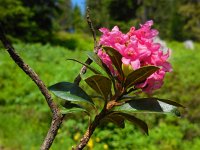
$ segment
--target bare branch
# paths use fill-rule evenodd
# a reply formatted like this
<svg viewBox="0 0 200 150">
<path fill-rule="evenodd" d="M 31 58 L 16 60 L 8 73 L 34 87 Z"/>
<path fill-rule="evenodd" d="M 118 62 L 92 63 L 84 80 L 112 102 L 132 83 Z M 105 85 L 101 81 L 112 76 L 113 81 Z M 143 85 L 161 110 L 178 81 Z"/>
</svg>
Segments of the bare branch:
<svg viewBox="0 0 200 150">
<path fill-rule="evenodd" d="M 94 52 L 97 53 L 98 51 L 98 46 L 96 38 L 96 33 L 94 27 L 90 18 L 90 10 L 88 6 L 87 8 L 87 12 L 86 16 L 88 24 L 92 33 L 94 42 Z"/>
<path fill-rule="evenodd" d="M 76 146 L 75 150 L 82 150 L 87 144 L 89 140 L 96 128 L 100 123 L 101 120 L 105 117 L 106 113 L 107 112 L 103 109 L 99 115 L 96 115 L 95 119 L 94 120 L 89 126 L 85 133 L 81 139 L 79 144 Z"/>
<path fill-rule="evenodd" d="M 60 127 L 65 116 L 60 113 L 58 106 L 54 102 L 48 90 L 43 82 L 35 72 L 32 68 L 29 67 L 17 53 L 12 45 L 7 39 L 5 35 L 1 26 L 0 24 L 0 40 L 2 41 L 3 45 L 7 50 L 10 56 L 17 65 L 33 80 L 38 87 L 41 92 L 44 96 L 49 107 L 53 115 L 51 125 L 41 147 L 41 150 L 48 150 L 51 146 L 57 134 L 57 132 Z M 87 8 L 87 21 L 91 31 L 93 35 L 94 43 L 94 52 L 97 53 L 98 53 L 99 46 L 97 45 L 96 34 L 92 22 L 90 18 L 89 12 L 89 8 Z M 95 120 L 95 124 L 93 124 L 88 128 L 90 132 L 90 136 L 88 137 L 87 135 L 88 141 L 90 137 L 98 124 Z M 81 80 L 80 74 L 75 78 L 74 83 L 79 84 Z M 83 66 L 80 72 L 80 73 L 84 74 L 86 72 L 87 68 L 84 66 Z M 83 142 L 79 144 L 83 145 L 82 146 L 88 143 L 87 139 L 83 139 Z M 85 63 L 87 63 L 89 66 L 92 62 L 92 60 L 88 58 Z M 97 119 L 99 118 L 97 117 L 96 117 Z M 80 146 L 81 145 L 77 146 L 80 147 Z M 88 130 L 86 133 L 87 134 Z"/>
<path fill-rule="evenodd" d="M 99 47 L 96 39 L 96 33 L 94 27 L 90 18 L 90 10 L 88 6 L 87 8 L 87 13 L 86 11 L 87 15 L 86 13 L 87 22 L 92 33 L 94 42 L 94 51 L 97 55 Z M 74 82 L 74 84 L 75 82 L 78 86 L 81 80 L 80 74 L 84 74 L 86 73 L 87 69 L 87 67 L 83 66 L 81 69 L 80 73 L 75 79 Z M 92 60 L 89 58 L 84 62 L 89 65 L 92 63 Z"/>
<path fill-rule="evenodd" d="M 47 88 L 43 82 L 31 67 L 29 67 L 29 65 L 25 63 L 23 59 L 17 53 L 12 45 L 8 40 L 6 37 L 2 28 L 0 24 L 0 40 L 2 41 L 3 45 L 7 50 L 7 51 L 12 59 L 35 83 L 45 98 L 48 105 L 53 115 L 51 126 L 46 137 L 44 142 L 41 148 L 43 150 L 48 150 L 53 142 L 54 139 L 57 133 L 57 131 L 62 121 L 63 117 L 59 110 L 58 106 L 56 104 L 53 100 Z"/>
<path fill-rule="evenodd" d="M 80 141 L 80 143 L 75 147 L 77 148 L 72 148 L 72 150 L 82 150 L 87 144 L 94 131 L 99 124 L 101 120 L 105 117 L 105 113 L 106 113 L 105 109 L 103 109 L 100 114 L 96 115 L 94 120 L 89 126 L 85 133 Z M 100 47 L 97 42 L 96 37 L 96 33 L 93 26 L 92 22 L 90 18 L 90 10 L 88 6 L 87 8 L 87 16 L 86 14 L 88 24 L 92 33 L 94 42 L 94 53 L 96 53 L 97 55 L 98 51 L 99 47 Z M 75 78 L 74 83 L 79 84 L 81 80 L 80 74 L 82 74 L 86 73 L 87 67 L 83 66 L 79 75 Z M 89 58 L 88 58 L 85 63 L 89 64 L 89 66 L 92 62 L 93 61 Z"/>
<path fill-rule="evenodd" d="M 64 115 L 58 117 L 54 117 L 54 115 L 52 119 L 51 125 L 46 136 L 40 149 L 43 150 L 49 150 L 57 134 L 57 132 L 61 125 L 64 118 Z"/>
</svg>

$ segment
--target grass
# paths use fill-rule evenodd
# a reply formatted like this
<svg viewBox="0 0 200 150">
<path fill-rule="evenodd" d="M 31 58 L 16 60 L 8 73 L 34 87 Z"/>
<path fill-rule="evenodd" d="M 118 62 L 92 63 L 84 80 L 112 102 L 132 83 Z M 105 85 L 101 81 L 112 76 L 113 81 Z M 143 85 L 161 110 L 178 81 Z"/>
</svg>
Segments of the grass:
<svg viewBox="0 0 200 150">
<path fill-rule="evenodd" d="M 109 149 L 122 150 L 136 149 L 143 150 L 185 150 L 190 149 L 195 150 L 199 148 L 200 144 L 200 138 L 199 124 L 200 117 L 199 113 L 200 107 L 200 80 L 198 80 L 200 76 L 198 71 L 200 67 L 200 44 L 195 44 L 195 50 L 187 50 L 182 43 L 174 42 L 169 42 L 168 45 L 172 50 L 172 56 L 170 60 L 174 69 L 173 73 L 167 75 L 163 88 L 154 93 L 156 97 L 167 98 L 180 102 L 188 108 L 183 113 L 183 118 L 177 118 L 173 116 L 155 115 L 146 115 L 140 116 L 149 123 L 150 135 L 146 136 L 141 133 L 137 127 L 127 124 L 126 128 L 122 130 L 111 124 L 99 127 L 95 132 L 86 149 L 95 150 Z M 18 68 L 5 51 L 0 50 L 0 139 L 0 149 L 7 150 L 38 150 L 50 124 L 51 115 L 43 97 L 33 82 Z M 13 45 L 17 51 L 23 58 L 40 76 L 47 86 L 48 86 L 60 81 L 72 81 L 79 71 L 81 66 L 75 62 L 66 61 L 66 58 L 75 58 L 83 61 L 87 58 L 83 51 L 86 50 L 92 49 L 92 45 L 88 45 L 82 40 L 76 48 L 72 50 L 57 46 L 36 44 L 29 44 L 21 43 Z M 67 149 L 71 149 L 71 146 L 76 144 L 85 130 L 87 125 L 87 118 L 82 117 L 82 113 L 76 116 L 70 115 L 59 131 L 51 150 Z M 80 48 L 84 46 L 84 50 Z"/>
<path fill-rule="evenodd" d="M 0 99 L 0 145 L 14 149 L 39 149 L 42 140 L 47 131 L 48 127 L 50 123 L 50 114 L 47 106 L 43 97 L 35 85 L 19 68 L 10 58 L 6 52 L 1 50 L 0 59 L 0 65 L 1 69 L 0 74 L 0 92 L 1 90 Z M 83 53 L 85 52 L 75 51 L 71 51 L 67 49 L 60 47 L 53 47 L 49 45 L 33 44 L 21 44 L 14 45 L 18 52 L 31 67 L 39 74 L 41 78 L 46 84 L 48 86 L 60 81 L 72 81 L 77 74 L 81 66 L 78 64 L 71 62 L 67 62 L 66 59 L 71 57 L 83 60 L 87 58 Z"/>
</svg>

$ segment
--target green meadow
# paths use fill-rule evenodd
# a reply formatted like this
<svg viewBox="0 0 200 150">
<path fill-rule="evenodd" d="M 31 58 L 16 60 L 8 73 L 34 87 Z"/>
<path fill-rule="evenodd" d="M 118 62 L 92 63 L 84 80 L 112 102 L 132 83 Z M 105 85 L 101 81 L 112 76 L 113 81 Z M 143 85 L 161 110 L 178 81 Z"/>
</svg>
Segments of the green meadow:
<svg viewBox="0 0 200 150">
<path fill-rule="evenodd" d="M 166 43 L 172 51 L 172 55 L 170 58 L 173 68 L 173 72 L 167 74 L 164 85 L 161 89 L 155 92 L 154 96 L 162 98 L 174 100 L 182 104 L 187 108 L 181 109 L 182 115 L 179 119 L 176 116 L 166 115 L 144 114 L 139 116 L 149 124 L 149 136 L 142 133 L 139 128 L 127 123 L 125 129 L 118 129 L 114 124 L 102 125 L 97 129 L 85 149 L 92 150 L 104 150 L 102 149 L 120 150 L 198 150 L 200 146 L 200 73 L 200 44 L 196 42 L 194 50 L 186 49 L 182 43 L 171 41 Z M 44 98 L 36 86 L 29 78 L 11 59 L 6 51 L 0 47 L 0 150 L 38 150 L 48 130 L 51 120 L 51 114 Z M 49 86 L 60 81 L 66 81 L 73 82 L 73 80 L 79 72 L 81 66 L 77 63 L 65 60 L 68 58 L 74 58 L 83 61 L 87 59 L 85 51 L 92 50 L 93 46 L 93 41 L 88 36 L 82 35 L 72 35 L 67 41 L 72 44 L 68 47 L 47 44 L 43 45 L 18 42 L 14 46 L 16 50 L 22 57 L 37 73 L 47 86 Z M 88 121 L 88 117 L 83 117 L 83 114 L 79 113 L 76 115 L 68 114 L 52 146 L 51 150 L 71 149 L 80 139 L 86 129 Z M 88 89 L 90 93 L 94 92 L 82 83 L 81 86 Z M 60 100 L 53 96 L 55 101 L 59 104 Z"/>
</svg>

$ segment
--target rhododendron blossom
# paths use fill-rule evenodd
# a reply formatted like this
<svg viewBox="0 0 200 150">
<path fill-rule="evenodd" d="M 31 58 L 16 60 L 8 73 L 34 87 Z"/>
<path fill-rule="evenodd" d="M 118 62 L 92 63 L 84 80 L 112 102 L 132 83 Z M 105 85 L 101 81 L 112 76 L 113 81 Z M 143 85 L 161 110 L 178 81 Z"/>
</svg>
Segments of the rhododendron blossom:
<svg viewBox="0 0 200 150">
<path fill-rule="evenodd" d="M 136 85 L 136 88 L 141 88 L 144 92 L 151 93 L 153 90 L 158 89 L 162 86 L 164 77 L 166 72 L 168 72 L 172 71 L 172 68 L 170 64 L 167 60 L 170 54 L 170 50 L 169 50 L 165 53 L 162 51 L 161 46 L 159 43 L 154 43 L 154 38 L 158 35 L 158 31 L 154 29 L 151 29 L 152 24 L 153 26 L 153 21 L 151 20 L 144 23 L 146 24 L 140 25 L 140 29 L 135 29 L 135 27 L 131 27 L 129 32 L 125 34 L 121 32 L 117 26 L 116 26 L 110 31 L 106 28 L 102 28 L 99 30 L 103 33 L 100 39 L 99 44 L 103 46 L 108 46 L 113 48 L 119 52 L 122 56 L 122 60 L 123 66 L 131 67 L 133 71 L 134 70 L 139 69 L 139 68 L 144 66 L 153 65 L 159 67 L 160 69 L 147 78 L 145 82 Z M 100 48 L 98 52 L 98 55 L 101 59 L 108 67 L 113 75 L 117 74 L 116 70 L 114 70 L 112 63 L 108 55 L 104 52 L 102 48 Z"/>
</svg>

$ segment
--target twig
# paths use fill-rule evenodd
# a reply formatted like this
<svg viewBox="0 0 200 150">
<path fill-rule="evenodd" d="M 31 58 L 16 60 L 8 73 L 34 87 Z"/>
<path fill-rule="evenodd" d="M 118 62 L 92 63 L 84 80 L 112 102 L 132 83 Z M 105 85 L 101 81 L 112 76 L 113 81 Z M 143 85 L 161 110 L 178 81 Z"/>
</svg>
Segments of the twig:
<svg viewBox="0 0 200 150">
<path fill-rule="evenodd" d="M 98 51 L 98 46 L 96 38 L 96 33 L 94 27 L 90 18 L 90 10 L 88 6 L 87 8 L 87 16 L 86 14 L 87 21 L 93 36 L 94 44 L 94 52 L 97 53 Z"/>
<path fill-rule="evenodd" d="M 90 11 L 88 6 L 87 8 L 87 20 L 88 24 L 93 36 L 94 44 L 94 52 L 97 53 L 99 48 L 97 42 L 96 37 L 96 33 L 93 26 L 92 22 L 90 18 L 90 13 L 89 13 Z M 64 120 L 65 115 L 62 116 L 62 117 L 56 120 L 51 122 L 51 126 L 46 137 L 49 137 L 54 130 L 56 130 L 56 134 L 54 135 L 54 139 L 57 133 L 58 128 L 59 130 L 61 123 L 62 125 L 63 118 Z M 81 77 L 79 73 L 75 79 L 74 78 L 74 83 L 78 85 L 79 85 L 80 81 L 81 81 Z M 87 69 L 84 65 L 81 69 L 80 73 L 83 74 L 85 74 Z M 92 60 L 89 58 L 84 62 L 89 65 L 92 63 Z M 45 138 L 45 140 L 43 144 L 41 149 L 43 150 L 47 150 L 45 149 L 42 148 L 46 146 L 44 145 L 48 145 L 45 142 L 49 140 L 47 140 Z"/>
<path fill-rule="evenodd" d="M 76 146 L 75 150 L 82 150 L 87 144 L 89 140 L 96 128 L 100 123 L 103 118 L 105 117 L 106 113 L 105 109 L 103 109 L 98 116 L 97 114 L 94 120 L 89 126 L 85 133 L 81 139 L 79 144 Z"/>
<path fill-rule="evenodd" d="M 89 126 L 85 133 L 81 139 L 79 144 L 76 146 L 75 150 L 82 150 L 87 144 L 94 131 L 99 124 L 100 122 L 104 117 L 106 112 L 104 110 L 106 109 L 103 109 L 100 114 L 96 115 L 94 120 Z M 92 22 L 90 18 L 90 10 L 88 6 L 87 8 L 87 16 L 86 14 L 88 24 L 93 36 L 94 44 L 94 53 L 98 53 L 99 46 L 96 39 L 96 33 L 93 26 Z M 81 80 L 80 74 L 82 74 L 86 73 L 87 68 L 84 66 L 83 66 L 79 75 L 75 78 L 74 83 L 79 84 Z M 88 58 L 85 63 L 89 65 L 93 62 L 92 61 L 90 58 Z M 74 148 L 71 149 L 74 150 Z"/>
<path fill-rule="evenodd" d="M 88 6 L 87 8 L 87 20 L 88 24 L 93 36 L 94 44 L 94 50 L 92 50 L 96 53 L 98 53 L 99 46 L 98 46 L 96 38 L 96 33 L 93 26 L 92 22 L 90 18 L 90 11 Z M 50 129 L 48 132 L 47 137 L 49 137 L 48 134 L 49 134 L 53 131 L 50 130 L 56 130 L 58 130 L 61 124 L 62 124 L 62 120 L 64 119 L 65 115 L 63 115 L 60 120 L 59 118 L 56 122 L 56 119 L 55 122 L 52 121 Z M 78 85 L 79 85 L 79 84 L 81 80 L 80 74 L 79 73 L 75 79 L 74 78 L 74 83 Z M 87 69 L 84 65 L 81 69 L 80 73 L 83 74 L 85 74 Z M 84 62 L 89 65 L 92 63 L 92 60 L 89 58 Z M 42 145 L 46 145 L 45 143 Z M 55 138 L 56 135 L 53 137 Z M 41 149 L 44 150 L 46 149 Z M 57 135 L 57 131 L 56 132 Z M 47 141 L 46 139 L 45 141 Z M 55 128 L 56 127 L 58 128 Z"/>
<path fill-rule="evenodd" d="M 59 117 L 54 117 L 54 114 L 53 116 L 50 128 L 49 129 L 44 141 L 43 142 L 43 143 L 40 149 L 43 150 L 49 150 L 57 134 L 57 132 L 60 127 L 65 116 L 63 115 L 57 116 Z"/>
<path fill-rule="evenodd" d="M 51 125 L 41 147 L 41 150 L 48 150 L 51 146 L 57 134 L 57 132 L 60 127 L 65 116 L 60 113 L 58 106 L 54 102 L 48 90 L 43 82 L 31 67 L 29 67 L 15 50 L 11 43 L 8 41 L 5 35 L 1 26 L 0 24 L 0 40 L 2 41 L 3 45 L 7 50 L 7 51 L 16 64 L 33 80 L 38 87 L 41 92 L 44 96 L 49 107 L 53 115 Z M 87 8 L 87 21 L 93 35 L 94 43 L 94 52 L 97 53 L 98 51 L 98 47 L 96 38 L 96 34 L 90 18 L 89 12 L 89 8 Z M 75 78 L 74 83 L 79 84 L 81 80 L 80 74 Z M 84 74 L 86 71 L 87 69 L 84 65 L 81 69 L 81 73 Z M 90 131 L 92 131 L 91 129 L 95 129 L 97 125 L 98 124 L 93 124 L 92 126 L 90 125 Z M 92 60 L 88 58 L 85 63 L 87 63 L 89 66 L 92 62 Z M 85 141 L 85 143 L 86 145 L 88 141 Z M 91 132 L 91 134 L 90 137 L 92 134 Z"/>
<path fill-rule="evenodd" d="M 2 28 L 0 24 L 0 40 L 2 41 L 3 45 L 7 50 L 10 56 L 17 65 L 33 80 L 38 87 L 41 92 L 45 98 L 48 105 L 51 111 L 53 116 L 52 119 L 51 127 L 50 128 L 47 135 L 41 148 L 41 150 L 48 150 L 53 142 L 53 140 L 54 140 L 60 125 L 62 121 L 63 117 L 59 110 L 57 105 L 56 104 L 53 100 L 47 88 L 43 82 L 31 67 L 29 67 L 29 65 L 25 63 L 23 59 L 20 56 L 15 50 L 11 43 L 10 43 L 6 37 Z"/>
<path fill-rule="evenodd" d="M 86 13 L 87 22 L 92 33 L 94 42 L 94 51 L 93 49 L 94 53 L 96 53 L 97 55 L 99 47 L 96 39 L 96 33 L 93 26 L 92 22 L 90 18 L 90 10 L 88 6 L 87 8 L 87 13 L 86 11 L 87 15 Z M 81 80 L 80 74 L 84 74 L 86 73 L 87 69 L 87 67 L 83 66 L 81 69 L 80 73 L 75 79 L 74 82 L 74 84 L 75 82 L 78 86 Z M 89 65 L 92 63 L 92 60 L 89 58 L 84 62 Z"/>
<path fill-rule="evenodd" d="M 58 128 L 59 130 L 61 123 L 62 125 L 63 118 L 64 120 L 65 115 L 62 115 L 62 117 L 58 119 L 54 119 L 56 120 L 52 121 L 51 126 L 46 137 L 49 137 L 50 136 L 52 131 L 56 130 L 54 137 L 51 138 L 55 138 L 55 137 L 57 133 Z M 95 31 L 91 20 L 90 17 L 89 11 L 89 7 L 87 7 L 87 21 L 91 31 L 93 35 L 94 43 L 94 52 L 97 53 L 99 48 L 97 44 L 96 36 L 96 32 Z M 79 85 L 79 84 L 81 80 L 80 74 L 74 79 L 74 83 L 78 85 Z M 84 65 L 81 69 L 80 73 L 82 74 L 86 73 L 87 68 Z M 85 62 L 86 64 L 90 65 L 92 62 L 92 60 L 88 58 Z M 45 139 L 44 143 L 42 144 L 45 145 L 46 145 L 45 141 L 49 141 Z M 47 150 L 42 148 L 41 148 L 41 150 Z M 96 128 L 95 126 L 94 130 Z"/>
<path fill-rule="evenodd" d="M 76 146 L 75 150 L 82 150 L 87 144 L 90 138 L 97 127 L 97 125 L 98 127 L 100 123 L 110 112 L 110 110 L 115 106 L 120 105 L 122 104 L 115 101 L 117 100 L 112 100 L 114 101 L 109 101 L 109 103 L 105 103 L 104 106 L 104 107 L 101 112 L 97 115 L 96 115 L 94 120 L 89 126 L 85 133 L 81 139 L 79 144 Z"/>
</svg>

